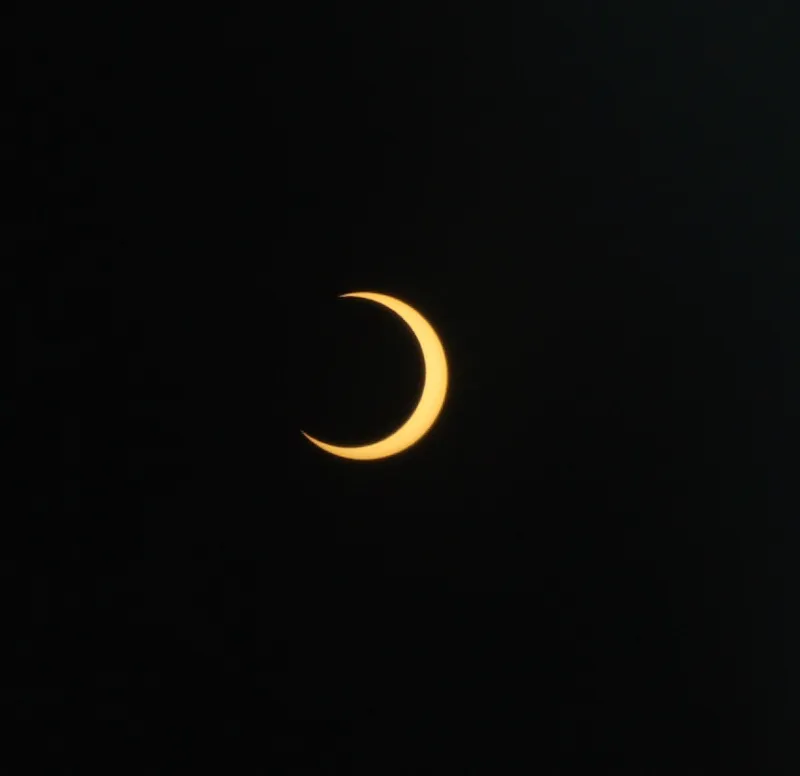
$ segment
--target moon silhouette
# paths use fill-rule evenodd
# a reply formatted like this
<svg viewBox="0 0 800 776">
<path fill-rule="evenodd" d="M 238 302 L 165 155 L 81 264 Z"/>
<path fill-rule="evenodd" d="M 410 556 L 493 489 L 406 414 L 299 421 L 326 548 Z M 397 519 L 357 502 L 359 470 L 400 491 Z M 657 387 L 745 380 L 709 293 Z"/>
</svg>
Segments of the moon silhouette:
<svg viewBox="0 0 800 776">
<path fill-rule="evenodd" d="M 443 407 L 448 387 L 448 366 L 445 351 L 440 339 L 431 324 L 417 311 L 409 305 L 393 297 L 373 292 L 354 292 L 341 295 L 342 298 L 361 298 L 380 304 L 397 314 L 408 326 L 416 338 L 421 349 L 424 363 L 424 384 L 417 406 L 407 420 L 392 434 L 376 442 L 361 446 L 338 446 L 321 441 L 304 432 L 300 432 L 313 444 L 332 455 L 347 459 L 364 461 L 380 459 L 399 454 L 418 442 L 434 425 Z"/>
</svg>

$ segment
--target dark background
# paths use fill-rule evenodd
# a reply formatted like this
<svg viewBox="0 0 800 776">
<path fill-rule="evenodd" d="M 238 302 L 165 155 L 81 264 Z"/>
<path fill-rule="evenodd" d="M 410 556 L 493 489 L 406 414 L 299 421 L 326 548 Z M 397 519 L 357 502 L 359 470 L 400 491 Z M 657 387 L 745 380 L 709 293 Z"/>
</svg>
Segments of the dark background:
<svg viewBox="0 0 800 776">
<path fill-rule="evenodd" d="M 30 754 L 58 760 L 64 773 L 97 755 L 115 772 L 168 773 L 195 760 L 241 773 L 466 773 L 785 774 L 797 772 L 792 740 L 798 721 L 795 442 L 797 432 L 798 116 L 794 84 L 796 21 L 776 2 L 745 12 L 721 3 L 578 3 L 298 8 L 273 18 L 246 12 L 204 22 L 107 18 L 90 20 L 113 45 L 102 53 L 80 46 L 18 48 L 11 146 L 26 171 L 4 237 L 17 261 L 2 270 L 10 337 L 2 416 L 14 439 L 3 559 L 10 581 L 11 702 Z M 421 376 L 419 356 L 402 322 L 371 304 L 336 297 L 355 289 L 391 293 L 419 308 L 441 333 L 451 364 L 451 390 L 440 421 L 420 444 L 399 457 L 369 464 L 337 460 L 308 445 L 299 430 L 338 443 L 361 443 L 393 430 L 415 406 Z"/>
</svg>

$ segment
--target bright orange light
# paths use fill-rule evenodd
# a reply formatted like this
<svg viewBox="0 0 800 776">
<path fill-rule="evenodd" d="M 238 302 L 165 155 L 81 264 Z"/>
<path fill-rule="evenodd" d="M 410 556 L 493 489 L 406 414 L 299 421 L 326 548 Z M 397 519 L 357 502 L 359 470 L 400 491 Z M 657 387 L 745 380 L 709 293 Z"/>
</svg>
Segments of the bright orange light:
<svg viewBox="0 0 800 776">
<path fill-rule="evenodd" d="M 424 386 L 418 403 L 414 411 L 405 423 L 388 437 L 368 445 L 348 447 L 329 444 L 301 432 L 313 444 L 331 454 L 344 458 L 363 461 L 380 459 L 401 453 L 419 441 L 435 423 L 443 407 L 448 387 L 448 364 L 442 343 L 432 326 L 420 313 L 405 303 L 390 296 L 371 292 L 354 292 L 341 296 L 366 299 L 384 306 L 396 313 L 410 328 L 420 345 L 424 362 Z"/>
</svg>

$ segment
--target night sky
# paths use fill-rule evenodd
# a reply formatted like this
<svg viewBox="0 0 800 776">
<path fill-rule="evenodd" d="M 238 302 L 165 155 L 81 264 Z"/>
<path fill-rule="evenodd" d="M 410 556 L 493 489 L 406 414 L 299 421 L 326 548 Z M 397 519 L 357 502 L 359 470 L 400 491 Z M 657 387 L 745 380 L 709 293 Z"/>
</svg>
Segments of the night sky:
<svg viewBox="0 0 800 776">
<path fill-rule="evenodd" d="M 15 438 L 4 559 L 13 599 L 11 702 L 31 754 L 78 769 L 98 754 L 112 773 L 173 773 L 194 761 L 244 774 L 637 774 L 795 773 L 799 700 L 796 551 L 800 548 L 795 477 L 800 377 L 798 181 L 795 20 L 776 2 L 749 9 L 685 3 L 566 3 L 294 8 L 276 19 L 249 12 L 200 23 L 102 21 L 118 40 L 110 51 L 18 49 L 13 147 L 27 174 L 5 240 L 16 260 L 1 272 L 12 334 L 2 417 Z M 368 443 L 397 428 L 415 407 L 423 377 L 420 350 L 404 324 L 389 311 L 339 294 L 365 290 L 392 294 L 418 308 L 438 330 L 449 357 L 451 388 L 440 420 L 420 443 L 396 458 L 366 463 L 338 460 L 307 443 L 300 430 L 339 445 Z"/>
</svg>

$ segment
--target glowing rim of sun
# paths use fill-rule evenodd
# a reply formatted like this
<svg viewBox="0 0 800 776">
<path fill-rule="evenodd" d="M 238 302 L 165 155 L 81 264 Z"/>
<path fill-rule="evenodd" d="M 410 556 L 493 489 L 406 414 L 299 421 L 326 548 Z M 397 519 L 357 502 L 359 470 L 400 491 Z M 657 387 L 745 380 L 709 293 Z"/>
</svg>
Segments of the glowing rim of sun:
<svg viewBox="0 0 800 776">
<path fill-rule="evenodd" d="M 354 292 L 340 295 L 340 298 L 359 298 L 374 302 L 391 310 L 408 325 L 420 346 L 424 363 L 424 383 L 418 403 L 409 418 L 392 434 L 376 442 L 360 446 L 338 446 L 321 441 L 302 431 L 303 436 L 319 448 L 335 456 L 347 459 L 364 461 L 381 459 L 399 454 L 417 443 L 434 425 L 443 408 L 448 388 L 448 363 L 442 342 L 431 324 L 413 307 L 391 296 L 373 292 Z"/>
</svg>

